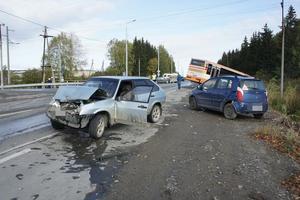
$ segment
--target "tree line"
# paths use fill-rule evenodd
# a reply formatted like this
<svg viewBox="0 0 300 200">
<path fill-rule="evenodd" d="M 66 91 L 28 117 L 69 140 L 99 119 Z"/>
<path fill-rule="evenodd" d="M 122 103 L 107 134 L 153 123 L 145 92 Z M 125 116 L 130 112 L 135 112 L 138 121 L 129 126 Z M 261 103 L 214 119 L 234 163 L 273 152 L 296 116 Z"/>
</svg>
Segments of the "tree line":
<svg viewBox="0 0 300 200">
<path fill-rule="evenodd" d="M 274 77 L 279 79 L 281 70 L 282 31 L 275 34 L 271 30 L 266 23 L 261 31 L 254 32 L 249 40 L 246 36 L 240 48 L 232 50 L 223 53 L 222 58 L 217 62 L 220 64 L 231 67 L 249 74 L 249 75 L 256 76 L 263 79 L 268 80 Z M 296 15 L 296 10 L 291 5 L 285 18 L 285 64 L 285 78 L 291 79 L 300 78 L 300 19 Z"/>
<path fill-rule="evenodd" d="M 176 71 L 175 64 L 173 58 L 164 46 L 160 45 L 156 47 L 143 38 L 139 39 L 138 40 L 136 36 L 132 42 L 128 42 L 128 75 L 135 76 L 150 76 L 157 73 L 158 67 L 158 50 L 159 52 L 159 56 L 160 74 L 174 72 Z M 112 39 L 108 44 L 108 51 L 107 56 L 110 61 L 108 68 L 103 72 L 96 73 L 96 75 L 123 75 L 125 71 L 126 65 L 126 55 L 125 51 L 126 41 L 124 40 Z"/>
</svg>

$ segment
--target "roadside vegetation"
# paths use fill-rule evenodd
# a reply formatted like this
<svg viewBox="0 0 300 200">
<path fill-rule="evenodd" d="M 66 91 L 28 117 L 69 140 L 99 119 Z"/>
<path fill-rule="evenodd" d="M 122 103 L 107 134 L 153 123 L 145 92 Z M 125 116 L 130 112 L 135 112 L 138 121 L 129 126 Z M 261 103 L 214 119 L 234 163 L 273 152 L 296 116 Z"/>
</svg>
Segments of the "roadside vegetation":
<svg viewBox="0 0 300 200">
<path fill-rule="evenodd" d="M 268 124 L 257 129 L 252 136 L 256 139 L 262 140 L 280 152 L 287 155 L 300 164 L 300 20 L 297 16 L 294 8 L 291 5 L 285 18 L 285 71 L 284 94 L 282 98 L 280 94 L 281 56 L 281 51 L 282 31 L 274 34 L 267 24 L 264 25 L 261 31 L 254 32 L 250 39 L 245 37 L 240 49 L 224 52 L 222 58 L 217 62 L 219 63 L 234 68 L 264 80 L 267 86 L 269 106 L 271 111 L 267 114 L 272 116 L 267 120 Z M 294 199 L 300 199 L 300 172 L 297 172 L 282 182 L 282 186 L 286 187 L 293 195 Z"/>
<path fill-rule="evenodd" d="M 282 113 L 292 120 L 299 122 L 300 120 L 300 79 L 296 80 L 292 80 L 286 81 L 284 94 L 283 98 L 281 98 L 280 93 L 280 83 L 277 79 L 272 79 L 268 84 L 267 88 L 268 92 L 268 98 L 271 108 Z"/>
</svg>

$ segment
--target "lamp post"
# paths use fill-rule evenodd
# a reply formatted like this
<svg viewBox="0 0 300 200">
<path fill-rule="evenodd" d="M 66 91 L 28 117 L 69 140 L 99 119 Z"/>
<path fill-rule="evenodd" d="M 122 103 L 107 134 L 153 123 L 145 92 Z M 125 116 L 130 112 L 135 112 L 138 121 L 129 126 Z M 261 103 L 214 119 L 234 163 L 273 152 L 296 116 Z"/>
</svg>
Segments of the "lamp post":
<svg viewBox="0 0 300 200">
<path fill-rule="evenodd" d="M 4 78 L 3 75 L 3 61 L 2 52 L 3 54 L 2 49 L 2 31 L 1 33 L 2 26 L 6 26 L 4 24 L 0 24 L 0 61 L 1 75 L 1 89 L 3 89 L 4 82 L 3 79 Z"/>
<path fill-rule="evenodd" d="M 125 26 L 126 24 L 126 47 L 125 51 L 126 57 L 126 67 L 125 76 L 128 76 L 128 38 L 127 29 L 127 25 L 136 21 L 134 18 L 133 20 L 131 20 L 127 22 L 126 22 Z"/>
<path fill-rule="evenodd" d="M 160 47 L 158 44 L 158 48 L 157 52 L 158 50 L 157 54 L 158 52 L 158 56 L 157 61 L 158 59 L 157 64 L 157 77 L 160 77 Z"/>
<path fill-rule="evenodd" d="M 284 0 L 282 0 L 281 4 L 282 12 L 282 47 L 281 64 L 281 83 L 280 92 L 281 98 L 283 98 L 284 84 L 284 49 L 285 45 L 284 47 L 285 33 L 285 29 L 284 12 Z"/>
</svg>

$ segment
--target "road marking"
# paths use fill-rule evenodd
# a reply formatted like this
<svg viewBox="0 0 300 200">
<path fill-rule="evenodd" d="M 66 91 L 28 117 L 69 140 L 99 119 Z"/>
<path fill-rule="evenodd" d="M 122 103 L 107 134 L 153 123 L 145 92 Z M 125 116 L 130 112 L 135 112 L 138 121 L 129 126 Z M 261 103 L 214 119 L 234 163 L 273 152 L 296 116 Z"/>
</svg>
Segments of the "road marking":
<svg viewBox="0 0 300 200">
<path fill-rule="evenodd" d="M 22 155 L 30 152 L 32 150 L 28 148 L 26 149 L 25 149 L 21 151 L 8 156 L 1 159 L 0 160 L 0 165 L 7 161 L 8 161 L 14 158 L 18 157 Z"/>
<path fill-rule="evenodd" d="M 1 114 L 0 113 L 0 117 L 4 117 L 13 115 L 23 113 L 32 111 L 32 109 L 28 109 L 30 110 L 26 110 L 9 113 Z"/>
<path fill-rule="evenodd" d="M 4 151 L 0 153 L 0 156 L 5 154 L 7 153 L 23 147 L 43 140 L 49 139 L 53 137 L 54 137 L 60 133 L 58 132 L 56 132 L 56 133 L 42 137 L 29 142 L 25 143 L 9 149 Z"/>
</svg>

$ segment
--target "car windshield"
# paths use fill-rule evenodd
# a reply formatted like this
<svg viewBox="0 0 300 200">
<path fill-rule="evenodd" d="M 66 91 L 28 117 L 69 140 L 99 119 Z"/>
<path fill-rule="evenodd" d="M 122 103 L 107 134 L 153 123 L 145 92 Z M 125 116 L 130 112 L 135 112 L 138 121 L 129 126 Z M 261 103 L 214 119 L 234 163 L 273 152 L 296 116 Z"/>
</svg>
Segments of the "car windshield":
<svg viewBox="0 0 300 200">
<path fill-rule="evenodd" d="M 240 87 L 244 90 L 265 90 L 265 88 L 264 83 L 260 80 L 241 80 L 240 83 Z"/>
<path fill-rule="evenodd" d="M 112 97 L 114 94 L 116 90 L 118 84 L 118 80 L 117 79 L 103 78 L 92 78 L 88 80 L 84 83 L 85 86 L 92 87 L 96 87 L 100 89 L 101 89 L 102 93 L 105 93 L 105 96 L 108 97 Z"/>
</svg>

